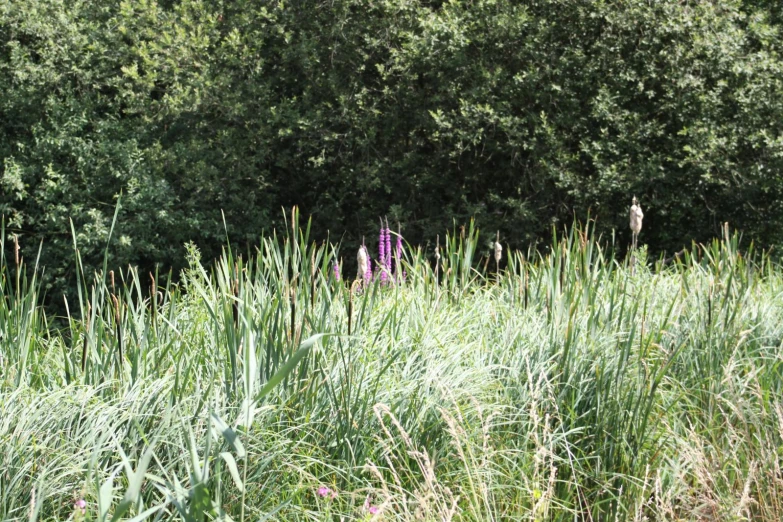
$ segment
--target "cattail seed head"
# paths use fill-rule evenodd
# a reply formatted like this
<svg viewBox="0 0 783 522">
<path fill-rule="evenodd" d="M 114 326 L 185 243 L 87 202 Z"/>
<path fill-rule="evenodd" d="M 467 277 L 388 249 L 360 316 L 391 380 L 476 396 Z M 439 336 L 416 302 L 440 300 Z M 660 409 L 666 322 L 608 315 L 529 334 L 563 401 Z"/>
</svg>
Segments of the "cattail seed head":
<svg viewBox="0 0 783 522">
<path fill-rule="evenodd" d="M 497 238 L 494 244 L 494 258 L 497 264 L 498 263 L 499 263 L 502 258 L 502 250 L 503 250 L 502 246 L 499 241 L 499 231 L 497 237 Z"/>
<path fill-rule="evenodd" d="M 366 275 L 370 269 L 369 264 L 369 257 L 367 254 L 366 248 L 363 244 L 359 249 L 357 253 L 357 262 L 358 268 L 357 275 L 357 279 L 361 279 L 366 277 Z"/>
<path fill-rule="evenodd" d="M 639 204 L 638 199 L 634 196 L 632 199 L 632 205 L 630 209 L 630 227 L 633 233 L 637 234 L 641 231 L 644 214 Z"/>
<path fill-rule="evenodd" d="M 19 253 L 20 249 L 18 237 L 15 233 L 13 237 L 14 241 L 15 261 L 15 265 L 17 270 L 20 264 L 20 258 Z"/>
</svg>

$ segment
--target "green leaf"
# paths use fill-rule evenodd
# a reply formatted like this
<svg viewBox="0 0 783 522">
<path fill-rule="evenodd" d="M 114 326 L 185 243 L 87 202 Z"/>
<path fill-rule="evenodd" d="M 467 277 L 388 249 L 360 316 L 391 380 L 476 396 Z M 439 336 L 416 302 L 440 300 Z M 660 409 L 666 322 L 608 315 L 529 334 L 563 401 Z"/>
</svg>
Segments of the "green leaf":
<svg viewBox="0 0 783 522">
<path fill-rule="evenodd" d="M 221 419 L 214 411 L 211 415 L 213 424 L 215 427 L 232 447 L 240 459 L 245 457 L 245 450 L 236 432 Z"/>
<path fill-rule="evenodd" d="M 331 334 L 316 334 L 303 341 L 298 350 L 291 357 L 269 380 L 256 396 L 256 400 L 260 400 L 270 392 L 287 376 L 295 369 L 299 362 L 310 350 L 315 343 L 320 339 Z"/>
<path fill-rule="evenodd" d="M 219 455 L 225 461 L 227 466 L 236 486 L 240 492 L 244 492 L 244 486 L 241 478 L 239 474 L 238 468 L 235 460 L 231 454 L 227 452 L 223 452 Z"/>
</svg>

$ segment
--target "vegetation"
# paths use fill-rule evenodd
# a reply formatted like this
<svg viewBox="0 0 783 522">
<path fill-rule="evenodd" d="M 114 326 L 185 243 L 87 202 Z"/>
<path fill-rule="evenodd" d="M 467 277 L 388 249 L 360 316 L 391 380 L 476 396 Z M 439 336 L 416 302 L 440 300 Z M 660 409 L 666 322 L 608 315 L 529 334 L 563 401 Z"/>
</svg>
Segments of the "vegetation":
<svg viewBox="0 0 783 522">
<path fill-rule="evenodd" d="M 263 237 L 257 255 L 243 260 L 230 249 L 207 271 L 193 245 L 180 284 L 161 286 L 135 269 L 80 278 L 78 299 L 68 301 L 67 327 L 58 331 L 39 305 L 41 287 L 37 272 L 10 257 L 0 262 L 4 298 L 0 302 L 0 515 L 3 520 L 416 520 L 781 520 L 783 491 L 783 271 L 762 255 L 738 252 L 737 236 L 695 247 L 668 265 L 649 266 L 643 251 L 623 265 L 613 260 L 613 247 L 578 227 L 552 241 L 546 253 L 526 256 L 512 249 L 505 269 L 496 273 L 472 226 L 444 238 L 440 263 L 435 269 L 420 248 L 407 245 L 402 264 L 406 276 L 363 284 L 336 278 L 332 263 L 355 253 L 333 244 L 315 245 L 294 216 L 285 234 Z"/>
<path fill-rule="evenodd" d="M 143 274 L 161 267 L 161 278 L 186 266 L 183 244 L 194 240 L 206 260 L 218 258 L 227 234 L 234 245 L 256 245 L 262 231 L 282 227 L 278 209 L 297 205 L 313 219 L 314 238 L 345 231 L 343 244 L 355 249 L 371 233 L 378 215 L 406 224 L 406 238 L 417 244 L 433 244 L 436 233 L 475 217 L 482 227 L 520 249 L 547 239 L 551 227 L 592 216 L 603 235 L 615 229 L 627 245 L 626 208 L 635 194 L 648 213 L 642 240 L 654 255 L 720 235 L 720 224 L 727 221 L 765 248 L 783 244 L 783 47 L 781 2 L 766 0 L 657 1 L 539 0 L 354 0 L 257 2 L 246 0 L 8 0 L 0 3 L 0 205 L 10 231 L 19 235 L 25 258 L 35 259 L 39 247 L 48 299 L 60 304 L 63 291 L 76 300 L 69 220 L 73 222 L 86 268 L 101 268 L 106 241 L 111 241 L 109 267 L 138 266 Z M 118 195 L 123 201 L 117 233 L 108 235 Z"/>
</svg>

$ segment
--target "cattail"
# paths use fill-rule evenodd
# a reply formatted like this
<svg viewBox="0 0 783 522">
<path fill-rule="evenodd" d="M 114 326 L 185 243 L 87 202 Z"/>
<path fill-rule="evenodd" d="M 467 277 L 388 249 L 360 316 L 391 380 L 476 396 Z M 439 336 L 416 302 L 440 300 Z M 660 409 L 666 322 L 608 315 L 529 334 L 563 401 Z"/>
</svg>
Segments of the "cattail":
<svg viewBox="0 0 783 522">
<path fill-rule="evenodd" d="M 14 239 L 15 263 L 15 267 L 18 269 L 20 265 L 20 258 L 19 253 L 20 249 L 18 237 L 15 233 L 13 237 Z"/>
<path fill-rule="evenodd" d="M 352 290 L 349 294 L 348 308 L 347 312 L 348 318 L 348 334 L 350 337 L 352 330 L 352 322 L 353 300 L 353 292 Z"/>
<path fill-rule="evenodd" d="M 123 363 L 123 343 L 121 318 L 121 307 L 119 302 L 116 296 L 112 293 L 111 297 L 115 306 L 115 314 L 116 332 L 116 336 L 118 344 L 118 364 L 120 375 L 121 375 Z"/>
<path fill-rule="evenodd" d="M 293 343 L 296 344 L 296 290 L 292 287 L 290 290 L 290 312 L 291 316 L 290 333 L 290 337 Z"/>
<path fill-rule="evenodd" d="M 499 241 L 499 232 L 498 230 L 496 240 L 494 244 L 494 258 L 496 262 L 496 271 L 499 272 L 499 264 L 502 257 L 502 252 L 503 248 Z"/>
<path fill-rule="evenodd" d="M 635 195 L 632 199 L 632 205 L 629 212 L 630 222 L 630 227 L 632 231 L 632 247 L 635 251 L 637 247 L 638 235 L 641 231 L 644 214 Z"/>
<path fill-rule="evenodd" d="M 364 242 L 357 253 L 357 280 L 363 279 L 365 284 L 366 285 L 370 283 L 372 279 L 372 271 L 371 260 Z"/>
</svg>

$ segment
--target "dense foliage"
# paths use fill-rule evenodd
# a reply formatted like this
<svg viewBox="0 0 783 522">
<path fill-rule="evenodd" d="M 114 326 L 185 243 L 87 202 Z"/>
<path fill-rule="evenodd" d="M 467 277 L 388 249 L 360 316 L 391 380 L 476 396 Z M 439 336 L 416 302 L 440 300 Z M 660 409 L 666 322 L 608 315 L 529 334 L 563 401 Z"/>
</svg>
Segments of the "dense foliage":
<svg viewBox="0 0 783 522">
<path fill-rule="evenodd" d="M 88 0 L 10 0 L 0 3 L 0 208 L 11 231 L 19 234 L 27 260 L 33 258 L 42 239 L 48 282 L 59 290 L 74 279 L 70 219 L 86 264 L 99 265 L 119 194 L 123 202 L 110 250 L 112 266 L 184 267 L 184 242 L 194 240 L 209 259 L 217 255 L 227 235 L 234 244 L 256 244 L 261 231 L 279 223 L 282 208 L 296 204 L 314 219 L 315 238 L 344 233 L 346 244 L 355 246 L 383 214 L 402 223 L 408 240 L 433 244 L 436 234 L 474 215 L 485 231 L 500 230 L 503 240 L 522 247 L 549 233 L 552 224 L 595 216 L 601 231 L 617 228 L 625 240 L 627 204 L 635 193 L 648 214 L 641 238 L 655 253 L 710 238 L 727 220 L 766 247 L 781 243 L 783 224 L 783 43 L 781 2 L 757 0 L 667 1 L 527 0 L 356 0 L 255 2 L 247 0 L 147 0 L 95 2 Z"/>
<path fill-rule="evenodd" d="M 161 520 L 408 521 L 747 520 L 777 522 L 783 519 L 783 276 L 780 267 L 747 252 L 739 255 L 736 237 L 694 249 L 665 269 L 647 267 L 641 254 L 633 264 L 619 264 L 587 233 L 577 230 L 550 245 L 549 254 L 530 260 L 513 251 L 506 271 L 487 273 L 476 263 L 477 235 L 468 228 L 463 236 L 449 237 L 437 270 L 416 249 L 403 262 L 407 278 L 358 286 L 333 275 L 336 245 L 316 246 L 298 229 L 262 241 L 257 258 L 239 261 L 230 252 L 208 271 L 193 249 L 180 286 L 160 286 L 134 270 L 83 280 L 66 330 L 54 329 L 38 305 L 40 290 L 32 272 L 0 258 L 0 279 L 6 299 L 0 300 L 0 520 Z M 152 285 L 152 299 L 141 296 Z"/>
</svg>

